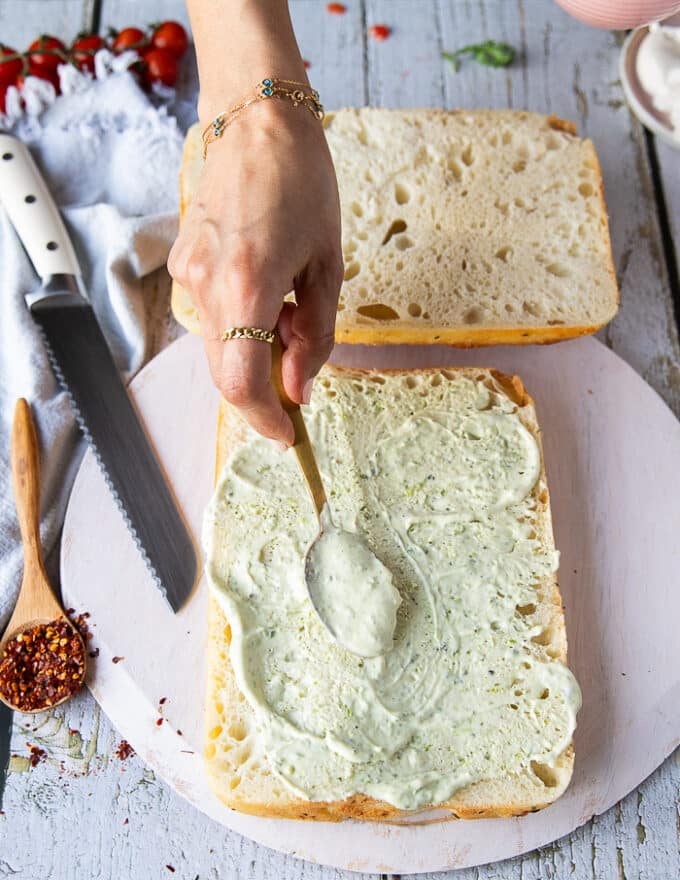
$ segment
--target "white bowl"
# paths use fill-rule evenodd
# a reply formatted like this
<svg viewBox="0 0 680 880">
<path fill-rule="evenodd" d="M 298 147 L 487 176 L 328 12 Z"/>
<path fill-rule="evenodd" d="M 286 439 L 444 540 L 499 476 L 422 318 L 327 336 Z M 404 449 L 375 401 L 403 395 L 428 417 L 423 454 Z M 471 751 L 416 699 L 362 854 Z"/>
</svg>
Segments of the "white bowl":
<svg viewBox="0 0 680 880">
<path fill-rule="evenodd" d="M 651 95 L 643 88 L 637 74 L 637 57 L 640 46 L 649 33 L 649 27 L 642 27 L 631 32 L 624 43 L 620 55 L 619 66 L 620 76 L 625 97 L 631 109 L 641 123 L 671 146 L 680 150 L 680 137 L 674 133 L 669 116 L 656 108 L 653 103 Z"/>
</svg>

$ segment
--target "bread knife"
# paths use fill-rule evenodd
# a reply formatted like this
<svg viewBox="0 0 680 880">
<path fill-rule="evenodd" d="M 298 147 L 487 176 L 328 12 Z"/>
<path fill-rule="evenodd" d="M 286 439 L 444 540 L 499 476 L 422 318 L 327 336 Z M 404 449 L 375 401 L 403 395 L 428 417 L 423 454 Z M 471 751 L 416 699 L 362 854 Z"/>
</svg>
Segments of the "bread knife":
<svg viewBox="0 0 680 880">
<path fill-rule="evenodd" d="M 39 289 L 24 296 L 30 313 L 41 330 L 55 376 L 69 396 L 78 423 L 88 441 L 116 503 L 154 581 L 176 613 L 181 608 L 196 583 L 198 568 L 193 541 L 181 516 L 133 404 L 125 388 L 85 290 L 78 261 L 59 212 L 27 148 L 14 137 L 0 133 L 0 199 L 42 283 Z"/>
</svg>

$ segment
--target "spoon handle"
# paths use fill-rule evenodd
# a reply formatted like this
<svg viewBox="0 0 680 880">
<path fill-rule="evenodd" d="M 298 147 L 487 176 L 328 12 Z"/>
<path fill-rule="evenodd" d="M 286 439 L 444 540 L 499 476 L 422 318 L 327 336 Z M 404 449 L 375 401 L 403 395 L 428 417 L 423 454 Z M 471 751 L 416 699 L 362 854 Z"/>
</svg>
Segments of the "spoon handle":
<svg viewBox="0 0 680 880">
<path fill-rule="evenodd" d="M 272 363 L 271 380 L 283 407 L 293 423 L 295 434 L 295 440 L 293 448 L 299 463 L 319 518 L 327 502 L 326 495 L 316 460 L 314 452 L 299 405 L 290 400 L 284 388 L 282 378 L 282 361 L 283 349 L 278 333 L 272 345 Z"/>
<path fill-rule="evenodd" d="M 35 427 L 30 407 L 25 399 L 21 398 L 17 402 L 14 414 L 11 444 L 12 477 L 17 514 L 24 550 L 25 567 L 37 565 L 40 572 L 44 573 L 39 530 L 40 511 L 39 466 L 39 452 Z"/>
</svg>

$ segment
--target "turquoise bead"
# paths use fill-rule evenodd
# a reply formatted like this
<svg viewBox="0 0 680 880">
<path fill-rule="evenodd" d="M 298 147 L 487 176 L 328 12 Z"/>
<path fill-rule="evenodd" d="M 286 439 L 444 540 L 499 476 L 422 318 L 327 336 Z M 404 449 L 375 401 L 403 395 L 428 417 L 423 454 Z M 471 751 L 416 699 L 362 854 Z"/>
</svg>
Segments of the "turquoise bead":
<svg viewBox="0 0 680 880">
<path fill-rule="evenodd" d="M 262 83 L 265 87 L 269 87 L 273 84 L 271 79 L 264 79 Z"/>
</svg>

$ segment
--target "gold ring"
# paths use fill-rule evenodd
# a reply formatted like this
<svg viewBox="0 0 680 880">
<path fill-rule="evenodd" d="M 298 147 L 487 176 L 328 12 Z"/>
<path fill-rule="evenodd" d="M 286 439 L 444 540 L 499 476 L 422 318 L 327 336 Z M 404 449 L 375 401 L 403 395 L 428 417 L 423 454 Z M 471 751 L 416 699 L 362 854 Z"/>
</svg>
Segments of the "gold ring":
<svg viewBox="0 0 680 880">
<path fill-rule="evenodd" d="M 235 327 L 224 330 L 220 337 L 222 341 L 241 338 L 256 340 L 265 342 L 269 344 L 273 344 L 275 337 L 275 332 L 269 330 L 258 328 L 251 328 Z"/>
</svg>

